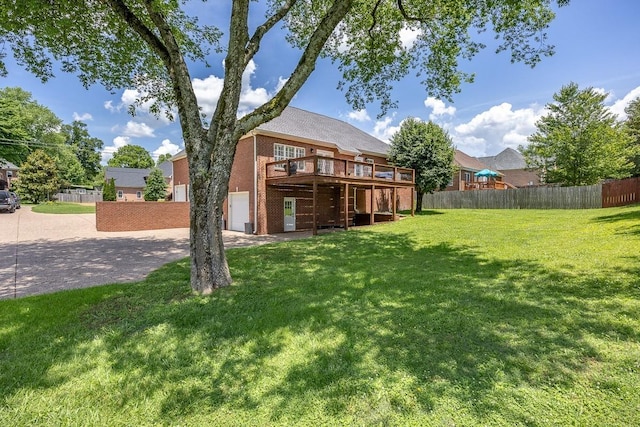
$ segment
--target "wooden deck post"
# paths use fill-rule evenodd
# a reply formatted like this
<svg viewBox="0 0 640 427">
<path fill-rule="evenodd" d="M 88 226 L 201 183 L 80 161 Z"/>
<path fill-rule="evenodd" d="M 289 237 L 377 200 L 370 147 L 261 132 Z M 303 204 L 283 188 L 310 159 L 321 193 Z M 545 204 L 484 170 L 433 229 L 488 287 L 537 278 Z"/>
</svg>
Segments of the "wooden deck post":
<svg viewBox="0 0 640 427">
<path fill-rule="evenodd" d="M 370 225 L 374 225 L 375 221 L 374 207 L 375 199 L 375 189 L 376 189 L 375 185 L 371 185 L 371 193 L 370 212 Z"/>
<path fill-rule="evenodd" d="M 348 231 L 349 225 L 349 184 L 345 182 L 344 197 L 344 229 Z"/>
<path fill-rule="evenodd" d="M 397 187 L 394 186 L 392 189 L 392 215 L 393 221 L 396 221 L 396 212 L 397 208 L 396 203 L 397 193 L 396 195 Z"/>
<path fill-rule="evenodd" d="M 315 235 L 319 234 L 318 233 L 317 226 L 317 188 L 318 190 L 317 181 L 315 177 L 314 176 L 313 183 L 313 197 L 312 210 L 313 218 L 312 222 L 313 226 L 313 230 L 312 234 Z"/>
<path fill-rule="evenodd" d="M 412 217 L 415 216 L 415 208 L 414 203 L 415 205 L 414 195 L 415 191 L 415 187 L 413 188 L 411 188 L 411 215 Z"/>
</svg>

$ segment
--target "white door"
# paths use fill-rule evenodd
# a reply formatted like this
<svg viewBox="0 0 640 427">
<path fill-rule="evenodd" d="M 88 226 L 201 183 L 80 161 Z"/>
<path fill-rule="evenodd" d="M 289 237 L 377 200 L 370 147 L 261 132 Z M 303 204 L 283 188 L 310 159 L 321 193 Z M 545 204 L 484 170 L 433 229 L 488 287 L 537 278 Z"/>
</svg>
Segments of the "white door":
<svg viewBox="0 0 640 427">
<path fill-rule="evenodd" d="M 186 185 L 182 184 L 183 185 L 178 185 L 174 186 L 174 193 L 173 200 L 176 202 L 185 202 L 187 201 L 186 194 Z"/>
<path fill-rule="evenodd" d="M 228 202 L 228 210 L 229 222 L 228 229 L 235 231 L 245 231 L 245 223 L 249 223 L 249 192 L 238 192 L 236 193 L 229 193 Z"/>
<path fill-rule="evenodd" d="M 291 197 L 284 197 L 284 232 L 292 231 L 296 231 L 296 199 Z"/>
</svg>

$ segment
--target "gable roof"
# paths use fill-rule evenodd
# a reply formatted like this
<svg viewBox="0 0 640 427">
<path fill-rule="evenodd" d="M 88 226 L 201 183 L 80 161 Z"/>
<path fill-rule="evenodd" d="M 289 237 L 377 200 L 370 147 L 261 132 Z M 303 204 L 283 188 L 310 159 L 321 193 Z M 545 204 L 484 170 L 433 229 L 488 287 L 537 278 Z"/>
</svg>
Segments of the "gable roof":
<svg viewBox="0 0 640 427">
<path fill-rule="evenodd" d="M 456 149 L 454 156 L 454 163 L 459 166 L 463 169 L 473 171 L 479 171 L 483 169 L 489 169 L 488 165 L 485 164 L 476 158 L 472 157 L 461 151 Z"/>
<path fill-rule="evenodd" d="M 163 176 L 166 178 L 167 177 L 171 177 L 173 174 L 173 162 L 170 160 L 166 160 L 158 165 L 157 167 L 163 172 Z"/>
<path fill-rule="evenodd" d="M 0 158 L 0 168 L 10 170 L 19 170 L 20 168 L 14 164 L 4 159 Z"/>
<path fill-rule="evenodd" d="M 346 122 L 330 117 L 289 106 L 285 108 L 281 115 L 268 122 L 261 125 L 254 129 L 253 133 L 297 139 L 307 142 L 324 144 L 335 147 L 340 151 L 355 154 L 374 154 L 386 156 L 389 150 L 390 146 L 382 141 Z"/>
<path fill-rule="evenodd" d="M 479 157 L 478 159 L 489 166 L 492 169 L 500 171 L 503 170 L 507 170 L 526 169 L 526 162 L 523 155 L 519 152 L 511 148 L 507 148 L 495 156 Z"/>
<path fill-rule="evenodd" d="M 146 183 L 145 179 L 149 174 L 150 169 L 129 168 L 111 167 L 107 167 L 105 171 L 105 179 L 108 180 L 112 178 L 115 180 L 115 185 L 119 187 L 138 188 L 146 187 Z"/>
</svg>

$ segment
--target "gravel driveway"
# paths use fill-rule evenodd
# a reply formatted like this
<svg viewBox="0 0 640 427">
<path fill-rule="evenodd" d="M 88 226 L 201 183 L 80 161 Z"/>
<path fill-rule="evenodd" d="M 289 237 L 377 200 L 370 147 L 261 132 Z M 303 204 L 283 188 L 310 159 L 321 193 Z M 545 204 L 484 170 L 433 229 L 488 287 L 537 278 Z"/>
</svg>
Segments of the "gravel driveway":
<svg viewBox="0 0 640 427">
<path fill-rule="evenodd" d="M 96 232 L 95 214 L 41 214 L 32 212 L 30 206 L 24 206 L 12 214 L 0 212 L 0 299 L 16 298 L 31 295 L 47 293 L 67 289 L 82 288 L 110 283 L 136 281 L 141 280 L 150 272 L 166 263 L 189 256 L 189 229 L 177 229 L 125 232 Z M 223 231 L 226 247 L 243 246 L 273 242 L 293 238 L 306 237 L 309 233 L 297 233 L 275 236 L 253 236 L 235 232 Z"/>
</svg>

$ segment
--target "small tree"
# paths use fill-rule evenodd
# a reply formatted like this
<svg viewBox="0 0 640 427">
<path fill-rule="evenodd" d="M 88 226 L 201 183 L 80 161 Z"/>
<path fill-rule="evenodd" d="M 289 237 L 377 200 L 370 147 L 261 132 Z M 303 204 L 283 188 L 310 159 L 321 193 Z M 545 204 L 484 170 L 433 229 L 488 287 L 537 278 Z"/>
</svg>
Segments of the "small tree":
<svg viewBox="0 0 640 427">
<path fill-rule="evenodd" d="M 629 160 L 631 152 L 630 138 L 613 114 L 603 103 L 608 94 L 598 92 L 591 87 L 580 91 L 577 84 L 571 83 L 552 96 L 556 102 L 547 105 L 549 113 L 536 122 L 537 131 L 529 137 L 530 145 L 521 149 L 529 166 L 540 171 L 541 179 L 545 182 L 571 186 L 592 185 L 606 178 L 623 178 L 629 176 L 632 166 Z"/>
<path fill-rule="evenodd" d="M 149 176 L 147 177 L 146 184 L 144 191 L 144 197 L 145 201 L 154 201 L 163 200 L 166 196 L 166 190 L 167 184 L 164 177 L 162 170 L 158 168 L 153 168 L 150 172 Z"/>
<path fill-rule="evenodd" d="M 44 201 L 50 200 L 52 194 L 56 193 L 58 189 L 58 171 L 54 160 L 42 150 L 37 150 L 28 156 L 26 160 L 21 166 L 19 178 L 17 181 L 17 190 L 22 197 L 36 203 L 40 203 Z"/>
<path fill-rule="evenodd" d="M 396 165 L 414 169 L 416 176 L 417 197 L 416 204 L 416 211 L 421 213 L 423 194 L 446 188 L 454 172 L 454 158 L 455 150 L 450 136 L 439 126 L 431 121 L 424 122 L 414 118 L 407 118 L 401 125 L 400 130 L 391 137 L 391 149 L 389 155 L 390 161 Z"/>
<path fill-rule="evenodd" d="M 114 178 L 111 178 L 104 183 L 103 190 L 103 201 L 116 201 L 116 197 L 115 182 Z"/>
</svg>

